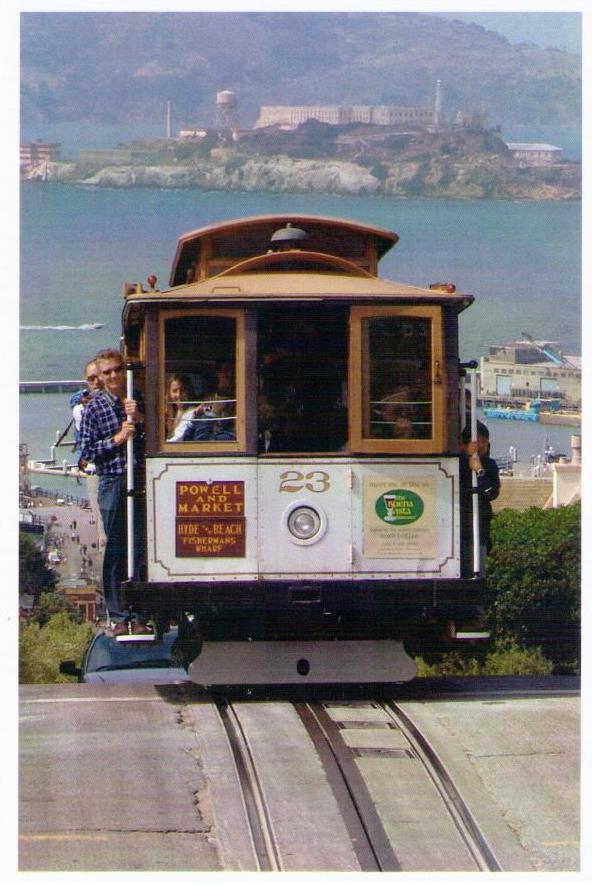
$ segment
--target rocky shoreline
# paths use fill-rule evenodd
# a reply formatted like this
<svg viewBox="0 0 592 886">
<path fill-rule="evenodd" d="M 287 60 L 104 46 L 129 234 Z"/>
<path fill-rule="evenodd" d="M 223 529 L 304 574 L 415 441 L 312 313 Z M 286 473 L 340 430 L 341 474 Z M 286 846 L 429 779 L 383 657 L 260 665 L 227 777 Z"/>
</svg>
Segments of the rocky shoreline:
<svg viewBox="0 0 592 886">
<path fill-rule="evenodd" d="M 23 176 L 24 180 L 79 184 L 87 186 L 118 188 L 152 188 L 255 192 L 321 193 L 368 196 L 382 196 L 462 199 L 581 200 L 581 165 L 576 163 L 562 163 L 555 166 L 521 168 L 505 160 L 484 156 L 461 161 L 437 158 L 408 159 L 375 166 L 371 169 L 353 162 L 333 159 L 295 159 L 283 156 L 263 157 L 238 157 L 222 162 L 206 160 L 188 165 L 115 165 L 97 169 L 73 163 L 56 162 L 30 168 Z"/>
</svg>

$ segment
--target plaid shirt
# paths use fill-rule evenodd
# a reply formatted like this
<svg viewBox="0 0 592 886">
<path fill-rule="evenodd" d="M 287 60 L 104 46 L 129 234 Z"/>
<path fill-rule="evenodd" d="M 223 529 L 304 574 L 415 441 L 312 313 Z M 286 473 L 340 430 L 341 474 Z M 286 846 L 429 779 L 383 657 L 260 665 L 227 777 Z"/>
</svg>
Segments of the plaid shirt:
<svg viewBox="0 0 592 886">
<path fill-rule="evenodd" d="M 120 399 L 103 391 L 96 394 L 83 411 L 80 432 L 81 458 L 95 464 L 98 476 L 117 476 L 126 473 L 126 445 L 116 445 L 113 440 L 113 435 L 119 431 L 122 423 L 126 418 L 122 403 Z"/>
</svg>

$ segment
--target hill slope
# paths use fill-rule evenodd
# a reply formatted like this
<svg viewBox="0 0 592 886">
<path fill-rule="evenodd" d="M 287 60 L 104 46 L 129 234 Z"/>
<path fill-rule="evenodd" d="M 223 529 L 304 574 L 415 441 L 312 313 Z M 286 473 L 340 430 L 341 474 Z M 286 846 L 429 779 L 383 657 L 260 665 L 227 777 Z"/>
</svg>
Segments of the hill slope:
<svg viewBox="0 0 592 886">
<path fill-rule="evenodd" d="M 432 104 L 436 79 L 444 87 L 444 111 L 451 117 L 457 110 L 485 112 L 489 124 L 577 123 L 581 112 L 581 58 L 558 50 L 545 50 L 530 44 L 512 45 L 502 36 L 478 26 L 418 13 L 143 13 L 106 13 L 24 13 L 21 18 L 22 117 L 25 122 L 57 122 L 61 121 L 134 122 L 163 118 L 167 99 L 173 102 L 176 128 L 212 123 L 216 91 L 232 88 L 239 98 L 241 125 L 252 126 L 261 104 Z"/>
</svg>

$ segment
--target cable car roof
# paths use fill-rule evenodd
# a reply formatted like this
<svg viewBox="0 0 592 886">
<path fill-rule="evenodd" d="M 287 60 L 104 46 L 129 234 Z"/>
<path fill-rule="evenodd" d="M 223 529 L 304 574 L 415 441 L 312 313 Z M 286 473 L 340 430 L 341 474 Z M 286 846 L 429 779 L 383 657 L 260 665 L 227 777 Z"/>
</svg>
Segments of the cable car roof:
<svg viewBox="0 0 592 886">
<path fill-rule="evenodd" d="M 167 290 L 146 292 L 140 289 L 129 292 L 126 298 L 128 307 L 151 304 L 163 306 L 172 304 L 210 302 L 222 303 L 284 301 L 346 301 L 356 303 L 374 301 L 437 304 L 447 304 L 460 313 L 475 300 L 472 295 L 425 288 L 381 278 L 362 273 L 354 274 L 335 266 L 328 265 L 327 271 L 289 271 L 263 272 L 247 268 L 241 272 L 234 269 L 205 280 L 171 288 Z M 300 262 L 301 257 L 295 250 L 294 258 Z M 287 260 L 291 254 L 284 252 L 283 257 Z"/>
<path fill-rule="evenodd" d="M 186 283 L 190 272 L 200 281 L 218 273 L 225 267 L 264 253 L 289 241 L 288 229 L 292 227 L 301 248 L 346 259 L 376 275 L 378 260 L 400 240 L 396 233 L 362 223 L 339 218 L 289 213 L 240 218 L 213 224 L 185 233 L 179 238 L 170 276 L 170 286 Z"/>
<path fill-rule="evenodd" d="M 473 295 L 455 293 L 455 287 L 448 284 L 434 284 L 426 288 L 377 277 L 377 262 L 399 239 L 398 234 L 364 224 L 335 218 L 307 215 L 265 215 L 236 219 L 207 226 L 183 235 L 178 241 L 169 290 L 146 289 L 140 284 L 126 284 L 126 316 L 137 315 L 138 309 L 149 304 L 234 303 L 280 301 L 348 301 L 354 303 L 373 301 L 437 304 L 447 304 L 459 313 L 473 302 Z M 148 281 L 152 287 L 157 279 L 151 276 Z"/>
</svg>

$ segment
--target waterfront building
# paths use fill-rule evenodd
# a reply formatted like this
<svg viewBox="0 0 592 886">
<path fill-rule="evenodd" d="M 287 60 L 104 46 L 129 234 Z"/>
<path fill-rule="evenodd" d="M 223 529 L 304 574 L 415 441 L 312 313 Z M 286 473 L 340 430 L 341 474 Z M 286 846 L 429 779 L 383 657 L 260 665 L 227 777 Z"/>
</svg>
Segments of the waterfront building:
<svg viewBox="0 0 592 886">
<path fill-rule="evenodd" d="M 329 105 L 275 106 L 261 106 L 254 128 L 260 128 L 274 125 L 289 129 L 294 128 L 309 119 L 314 119 L 328 124 L 341 125 L 356 123 L 391 126 L 396 125 L 405 125 L 432 126 L 435 121 L 435 111 L 433 106 L 420 107 L 375 105 L 345 105 L 327 104 Z"/>
<path fill-rule="evenodd" d="M 480 398 L 484 401 L 509 403 L 519 401 L 524 402 L 533 398 L 560 399 L 564 408 L 581 408 L 581 356 L 564 356 L 556 342 L 523 340 L 489 347 L 489 355 L 480 358 Z"/>
<path fill-rule="evenodd" d="M 507 146 L 514 158 L 523 166 L 549 166 L 559 162 L 562 156 L 562 148 L 553 145 L 533 143 L 507 143 Z"/>
<path fill-rule="evenodd" d="M 26 170 L 39 165 L 59 160 L 60 154 L 60 145 L 56 143 L 47 143 L 39 141 L 32 142 L 25 142 L 20 144 L 20 164 L 21 170 Z"/>
</svg>

